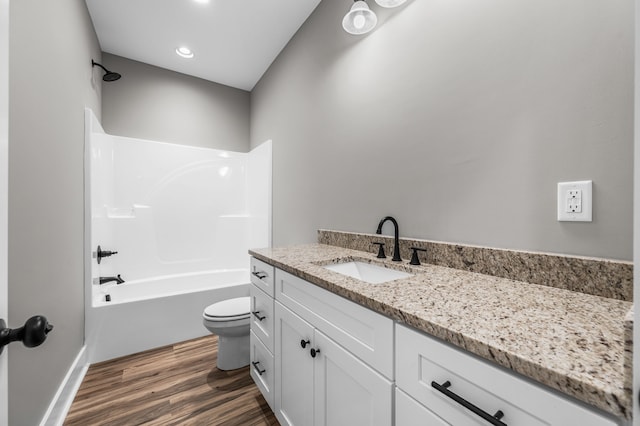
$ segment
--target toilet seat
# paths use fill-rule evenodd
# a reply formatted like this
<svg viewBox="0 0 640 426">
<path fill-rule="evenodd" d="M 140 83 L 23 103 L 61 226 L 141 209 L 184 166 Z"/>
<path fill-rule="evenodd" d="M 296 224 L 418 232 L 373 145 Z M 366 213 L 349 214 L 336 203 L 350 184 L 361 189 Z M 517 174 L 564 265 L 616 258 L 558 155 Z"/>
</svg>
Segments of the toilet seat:
<svg viewBox="0 0 640 426">
<path fill-rule="evenodd" d="M 203 314 L 203 318 L 212 322 L 224 322 L 244 320 L 250 318 L 250 297 L 243 297 L 226 300 L 215 303 L 206 307 Z"/>
</svg>

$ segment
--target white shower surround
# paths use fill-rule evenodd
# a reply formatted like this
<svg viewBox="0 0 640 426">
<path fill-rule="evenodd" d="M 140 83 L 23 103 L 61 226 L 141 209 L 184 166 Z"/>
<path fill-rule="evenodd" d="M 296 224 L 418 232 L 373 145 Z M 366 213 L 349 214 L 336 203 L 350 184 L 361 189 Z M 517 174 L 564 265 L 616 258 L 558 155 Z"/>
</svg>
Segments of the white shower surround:
<svg viewBox="0 0 640 426">
<path fill-rule="evenodd" d="M 87 263 L 91 272 L 86 291 L 86 341 L 90 363 L 96 362 L 208 334 L 200 320 L 204 307 L 219 300 L 248 294 L 248 248 L 271 246 L 271 141 L 266 142 L 247 154 L 107 135 L 91 111 L 87 110 L 86 119 L 88 184 L 86 207 L 90 209 L 87 244 Z M 95 253 L 97 245 L 119 253 L 97 263 Z M 119 275 L 125 280 L 124 284 L 98 284 L 98 277 Z M 112 296 L 110 303 L 105 300 L 105 294 Z"/>
</svg>

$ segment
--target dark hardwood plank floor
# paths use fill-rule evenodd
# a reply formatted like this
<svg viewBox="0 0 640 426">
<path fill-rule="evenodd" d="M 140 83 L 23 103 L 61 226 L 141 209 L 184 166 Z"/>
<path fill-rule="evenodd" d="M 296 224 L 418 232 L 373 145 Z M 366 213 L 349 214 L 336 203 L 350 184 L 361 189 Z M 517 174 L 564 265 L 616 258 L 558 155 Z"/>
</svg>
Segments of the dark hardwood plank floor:
<svg viewBox="0 0 640 426">
<path fill-rule="evenodd" d="M 217 336 L 212 335 L 96 364 L 91 365 L 72 404 L 64 424 L 65 426 L 122 425 L 183 425 L 268 426 L 279 425 L 273 413 L 250 377 L 249 367 L 227 372 L 216 369 L 217 345 Z"/>
</svg>

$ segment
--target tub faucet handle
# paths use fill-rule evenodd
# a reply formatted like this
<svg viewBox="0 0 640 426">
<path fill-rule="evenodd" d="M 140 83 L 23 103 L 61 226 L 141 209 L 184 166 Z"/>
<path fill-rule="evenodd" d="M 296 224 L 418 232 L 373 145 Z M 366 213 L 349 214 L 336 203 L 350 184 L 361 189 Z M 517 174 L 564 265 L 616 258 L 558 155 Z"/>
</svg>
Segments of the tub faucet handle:
<svg viewBox="0 0 640 426">
<path fill-rule="evenodd" d="M 96 253 L 97 263 L 99 264 L 101 263 L 101 259 L 105 257 L 109 257 L 118 253 L 119 252 L 115 251 L 102 250 L 100 245 L 98 245 Z"/>
</svg>

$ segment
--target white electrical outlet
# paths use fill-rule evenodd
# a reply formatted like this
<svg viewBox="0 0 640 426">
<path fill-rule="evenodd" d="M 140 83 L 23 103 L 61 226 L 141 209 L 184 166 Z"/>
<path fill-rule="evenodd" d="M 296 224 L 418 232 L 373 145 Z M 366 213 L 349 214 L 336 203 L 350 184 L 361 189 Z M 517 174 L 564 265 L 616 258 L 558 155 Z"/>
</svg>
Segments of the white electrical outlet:
<svg viewBox="0 0 640 426">
<path fill-rule="evenodd" d="M 582 189 L 570 189 L 568 192 L 567 204 L 566 213 L 582 213 Z"/>
<path fill-rule="evenodd" d="M 566 182 L 558 183 L 558 187 L 557 191 L 558 197 L 557 207 L 558 211 L 557 216 L 557 221 L 575 221 L 592 222 L 592 181 L 578 181 L 576 182 Z"/>
</svg>

